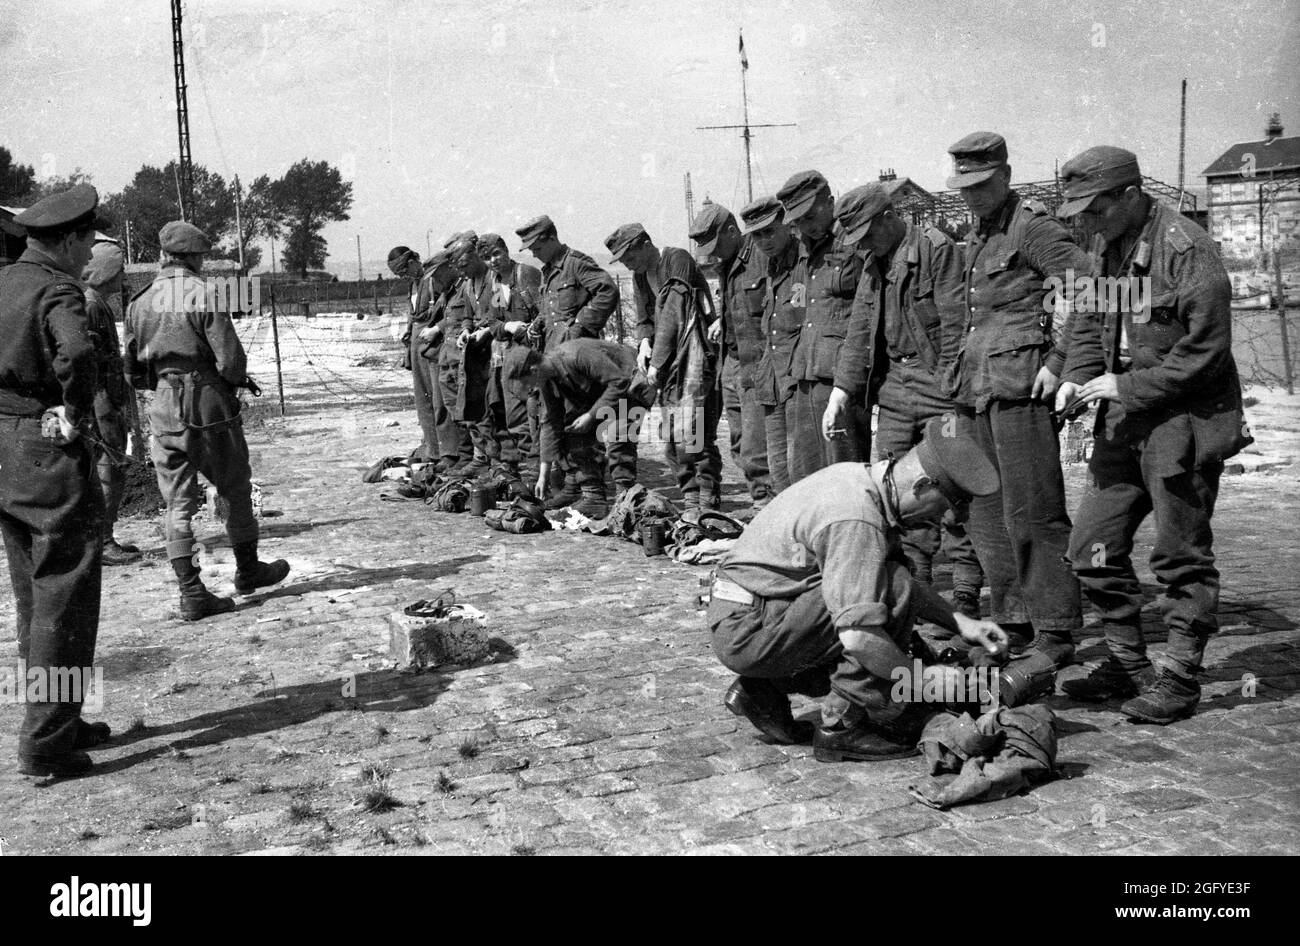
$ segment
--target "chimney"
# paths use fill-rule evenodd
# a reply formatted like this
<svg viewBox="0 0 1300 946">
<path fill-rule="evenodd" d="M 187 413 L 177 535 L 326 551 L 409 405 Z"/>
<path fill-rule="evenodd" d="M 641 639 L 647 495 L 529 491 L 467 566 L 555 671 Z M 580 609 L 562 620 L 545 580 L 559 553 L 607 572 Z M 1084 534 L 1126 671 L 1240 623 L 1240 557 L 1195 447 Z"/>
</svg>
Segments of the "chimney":
<svg viewBox="0 0 1300 946">
<path fill-rule="evenodd" d="M 1265 131 L 1265 139 L 1270 140 L 1281 137 L 1283 133 L 1283 126 L 1280 120 L 1280 113 L 1274 111 L 1269 118 Z"/>
</svg>

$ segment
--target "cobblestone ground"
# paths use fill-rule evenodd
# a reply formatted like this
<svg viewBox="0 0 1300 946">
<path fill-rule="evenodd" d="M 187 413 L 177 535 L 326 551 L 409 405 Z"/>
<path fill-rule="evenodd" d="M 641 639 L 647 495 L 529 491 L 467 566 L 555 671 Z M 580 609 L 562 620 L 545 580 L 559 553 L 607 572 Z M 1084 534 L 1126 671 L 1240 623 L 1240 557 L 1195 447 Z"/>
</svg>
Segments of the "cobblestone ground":
<svg viewBox="0 0 1300 946">
<path fill-rule="evenodd" d="M 94 777 L 41 785 L 13 769 L 20 706 L 0 706 L 0 829 L 9 853 L 821 853 L 1295 853 L 1300 850 L 1300 592 L 1295 575 L 1300 534 L 1294 465 L 1226 478 L 1215 523 L 1223 579 L 1222 630 L 1209 647 L 1207 693 L 1195 718 L 1166 728 L 1128 725 L 1113 708 L 1051 701 L 1060 716 L 1062 778 L 1017 798 L 940 813 L 911 802 L 905 787 L 924 775 L 920 758 L 874 764 L 818 764 L 807 747 L 768 746 L 720 705 L 731 676 L 713 659 L 694 599 L 703 570 L 645 557 L 635 544 L 568 533 L 518 537 L 492 532 L 478 519 L 378 501 L 379 487 L 360 484 L 361 470 L 377 456 L 408 451 L 418 438 L 403 372 L 364 367 L 322 373 L 302 365 L 287 378 L 291 417 L 280 420 L 265 397 L 249 415 L 255 477 L 265 490 L 264 557 L 287 557 L 294 571 L 283 585 L 243 599 L 237 612 L 192 625 L 174 618 L 175 592 L 155 522 L 126 520 L 118 533 L 150 550 L 149 562 L 107 571 L 98 658 L 107 679 L 103 717 L 123 736 L 97 753 Z M 400 675 L 387 657 L 386 614 L 445 587 L 483 610 L 516 654 L 499 662 L 445 672 Z M 232 594 L 233 560 L 220 528 L 206 522 L 209 586 Z M 1268 412 L 1272 449 L 1295 442 L 1299 401 Z M 0 619 L 12 629 L 14 600 L 5 584 Z M 1080 649 L 1086 662 L 1103 656 L 1095 634 Z M 739 504 L 738 476 L 728 464 L 728 500 Z M 0 642 L 0 660 L 12 667 L 17 644 Z M 1072 504 L 1082 487 L 1082 470 L 1070 468 Z"/>
</svg>

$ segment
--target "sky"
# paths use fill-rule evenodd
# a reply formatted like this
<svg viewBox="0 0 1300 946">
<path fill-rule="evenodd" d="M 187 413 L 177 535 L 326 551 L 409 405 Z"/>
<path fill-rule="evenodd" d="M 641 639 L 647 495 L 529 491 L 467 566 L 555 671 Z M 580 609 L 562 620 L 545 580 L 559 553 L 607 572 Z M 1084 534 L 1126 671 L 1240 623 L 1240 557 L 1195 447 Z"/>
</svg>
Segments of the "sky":
<svg viewBox="0 0 1300 946">
<path fill-rule="evenodd" d="M 1289 134 L 1300 134 L 1300 4 L 1296 0 L 1041 2 L 942 3 L 935 0 L 655 0 L 425 0 L 185 0 L 183 17 L 193 160 L 227 177 L 279 176 L 298 159 L 328 160 L 353 182 L 352 219 L 326 226 L 330 271 L 355 277 L 358 235 L 366 278 L 382 270 L 389 247 L 406 243 L 421 253 L 462 228 L 501 232 L 516 249 L 515 228 L 537 214 L 550 213 L 564 242 L 605 260 L 604 237 L 620 224 L 639 219 L 660 245 L 687 245 L 684 175 L 690 172 L 697 210 L 706 195 L 736 211 L 747 201 L 742 144 L 737 131 L 700 131 L 696 126 L 739 123 L 742 113 L 737 33 L 744 30 L 751 123 L 797 123 L 754 131 L 754 197 L 770 194 L 799 169 L 817 168 L 840 194 L 889 168 L 931 190 L 943 189 L 952 162 L 945 148 L 972 130 L 997 130 L 1008 140 L 1014 180 L 1051 179 L 1055 166 L 1091 144 L 1116 144 L 1136 151 L 1146 175 L 1177 181 L 1180 79 L 1188 79 L 1187 183 L 1200 186 L 1200 173 L 1231 143 L 1261 138 L 1268 114 L 1278 111 Z M 169 4 L 161 0 L 125 4 L 103 0 L 0 0 L 0 143 L 43 176 L 84 170 L 103 193 L 120 190 L 142 164 L 163 165 L 177 154 Z"/>
</svg>

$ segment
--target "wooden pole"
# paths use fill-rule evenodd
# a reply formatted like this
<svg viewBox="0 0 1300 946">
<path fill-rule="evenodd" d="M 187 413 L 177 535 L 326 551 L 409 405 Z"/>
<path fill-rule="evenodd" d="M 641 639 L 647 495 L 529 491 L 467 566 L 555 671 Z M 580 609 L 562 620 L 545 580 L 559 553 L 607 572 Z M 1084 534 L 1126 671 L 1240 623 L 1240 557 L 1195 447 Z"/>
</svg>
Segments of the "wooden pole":
<svg viewBox="0 0 1300 946">
<path fill-rule="evenodd" d="M 271 239 L 272 259 L 272 284 L 270 293 L 271 303 L 271 322 L 272 326 L 280 409 L 282 418 L 286 414 L 280 351 L 275 294 L 275 277 L 276 273 L 275 252 L 275 241 L 273 235 Z"/>
</svg>

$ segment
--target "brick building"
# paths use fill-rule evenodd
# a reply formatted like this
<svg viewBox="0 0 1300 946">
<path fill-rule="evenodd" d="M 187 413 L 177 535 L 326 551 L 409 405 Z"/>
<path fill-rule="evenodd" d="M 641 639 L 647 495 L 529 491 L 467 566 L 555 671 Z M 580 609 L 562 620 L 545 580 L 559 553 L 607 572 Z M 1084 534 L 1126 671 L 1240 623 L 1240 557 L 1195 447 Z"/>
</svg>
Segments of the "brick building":
<svg viewBox="0 0 1300 946">
<path fill-rule="evenodd" d="M 1207 182 L 1207 201 L 1211 236 L 1219 243 L 1224 256 L 1238 258 L 1254 256 L 1271 247 L 1276 233 L 1284 240 L 1300 238 L 1300 136 L 1283 137 L 1283 126 L 1275 113 L 1270 119 L 1263 139 L 1234 144 L 1202 172 Z"/>
</svg>

